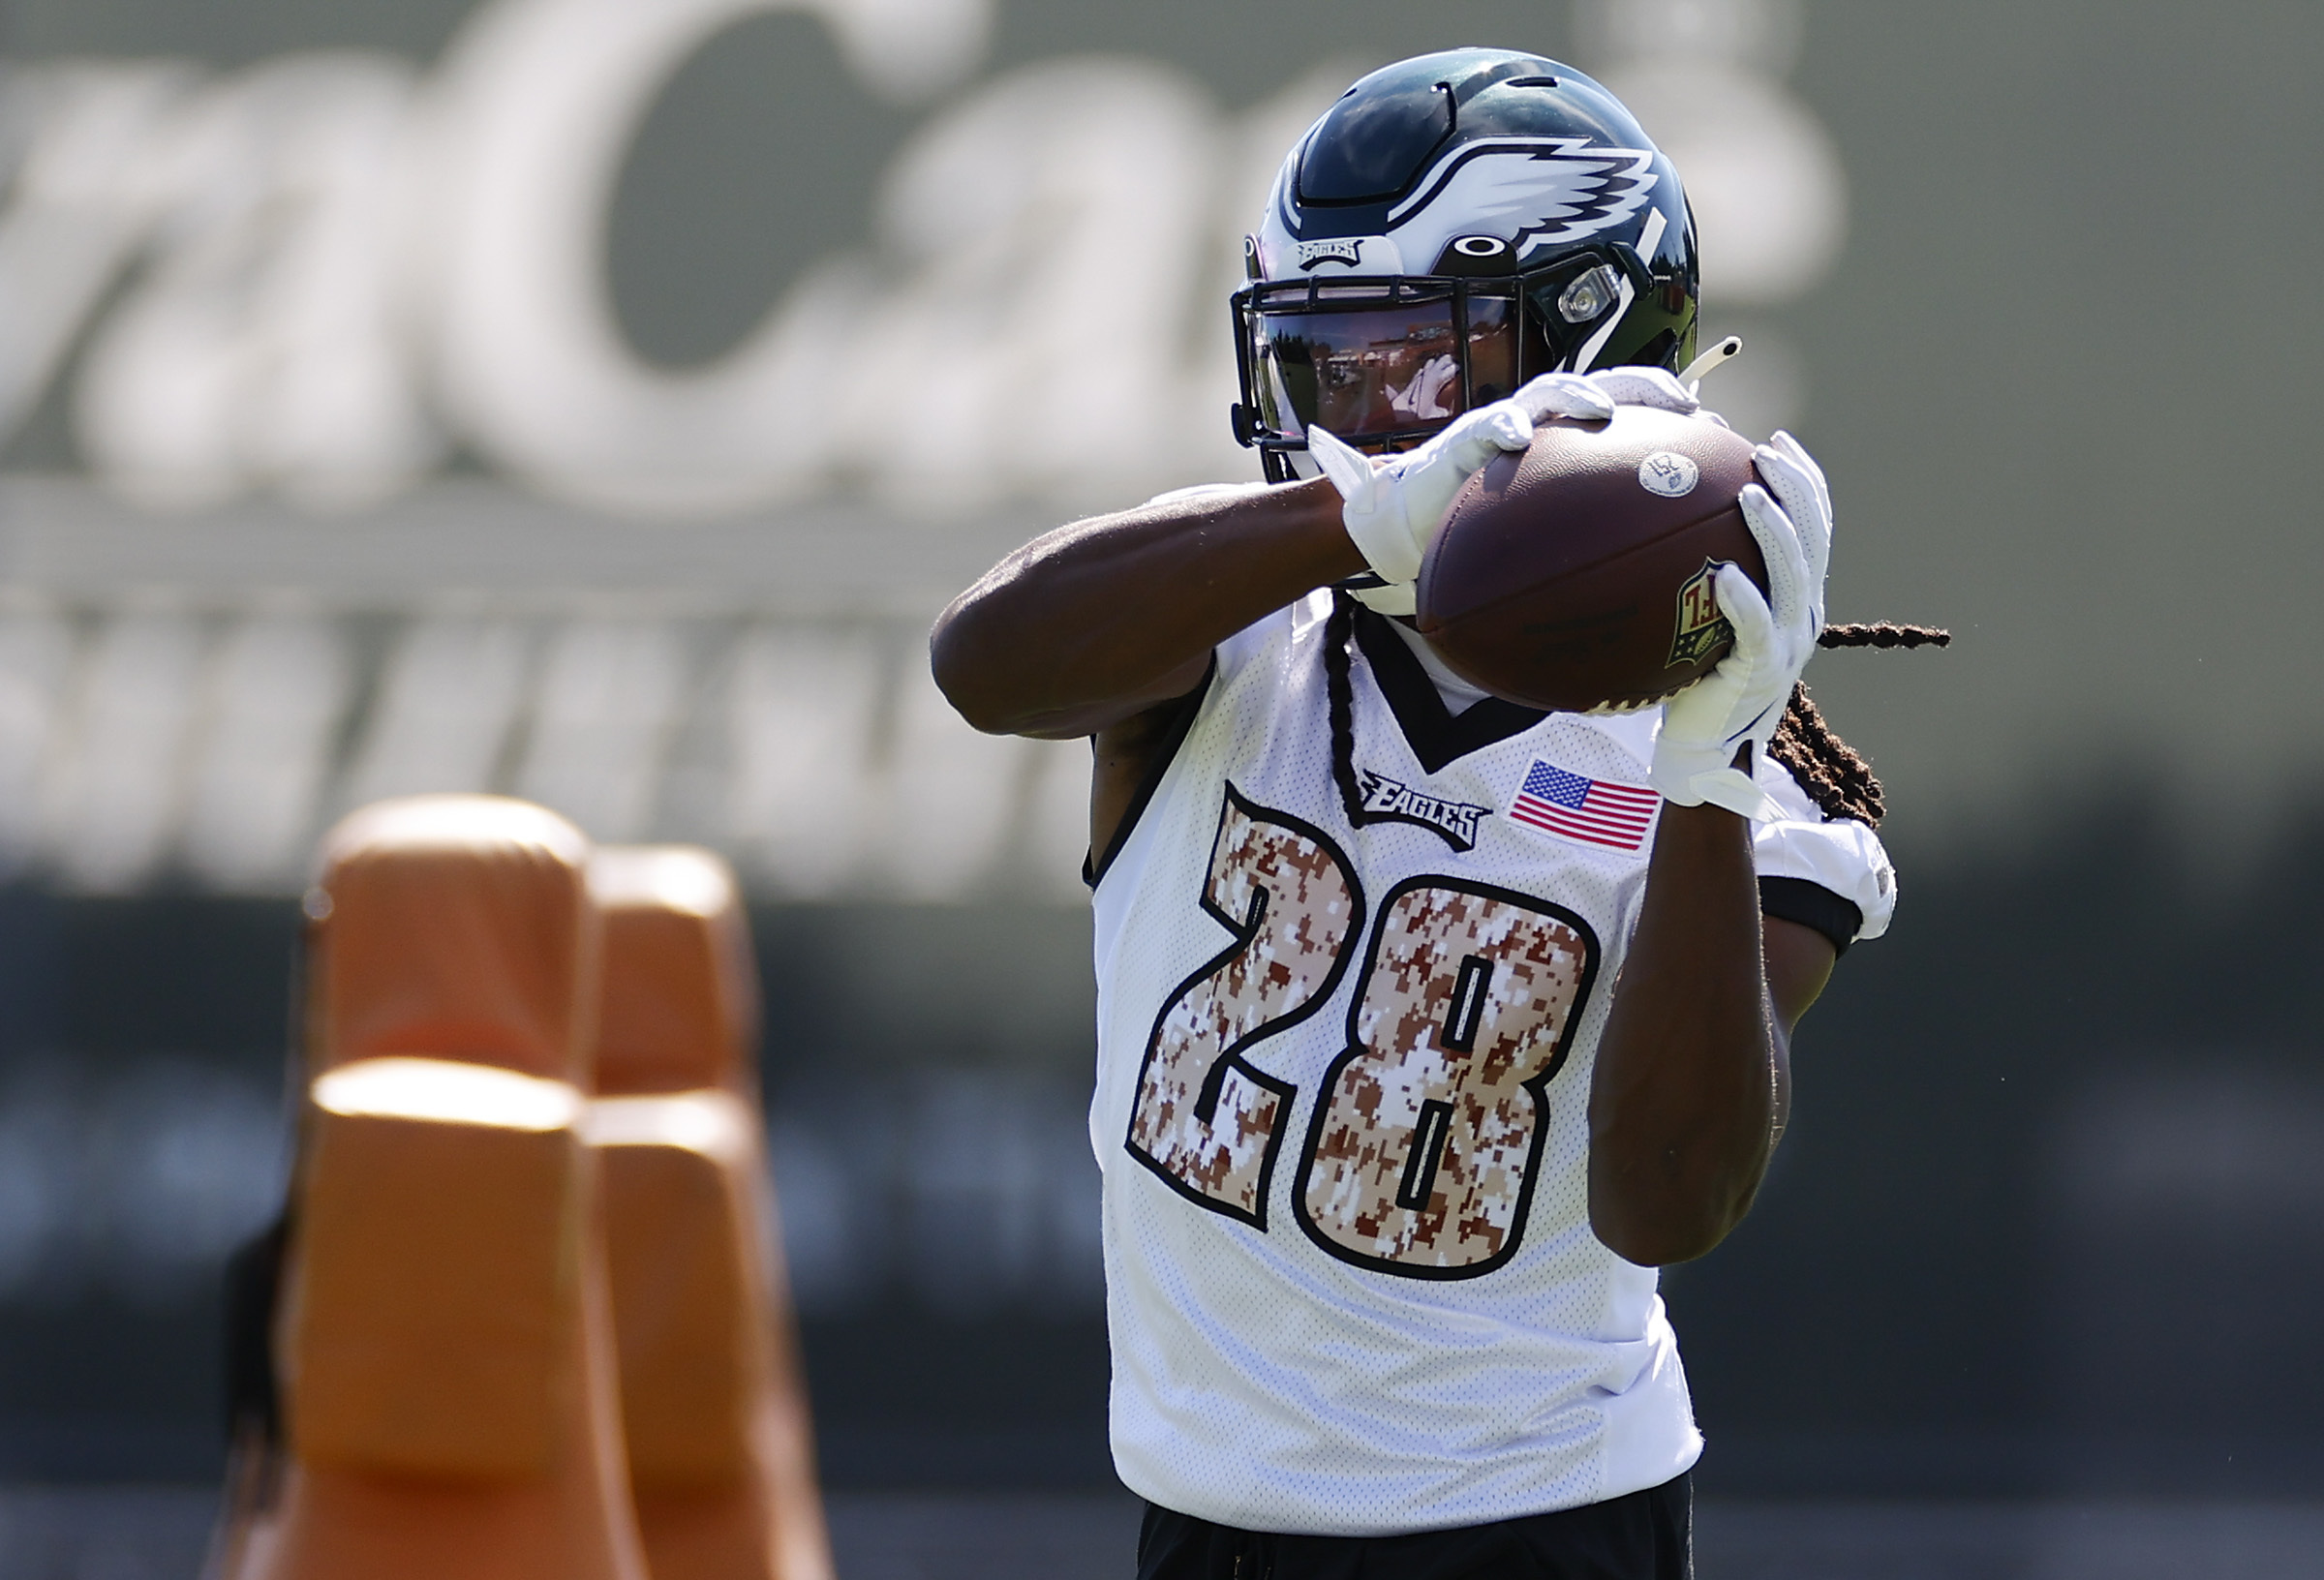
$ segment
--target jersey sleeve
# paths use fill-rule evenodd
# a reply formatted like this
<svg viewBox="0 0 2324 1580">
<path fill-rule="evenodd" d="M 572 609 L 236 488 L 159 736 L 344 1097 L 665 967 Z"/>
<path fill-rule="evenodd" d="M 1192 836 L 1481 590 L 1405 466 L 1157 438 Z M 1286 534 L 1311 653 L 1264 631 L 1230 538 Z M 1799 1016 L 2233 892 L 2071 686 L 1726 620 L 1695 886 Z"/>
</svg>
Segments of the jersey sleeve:
<svg viewBox="0 0 2324 1580">
<path fill-rule="evenodd" d="M 1826 819 L 1787 769 L 1762 751 L 1755 777 L 1780 809 L 1778 818 L 1754 824 L 1754 852 L 1764 913 L 1813 927 L 1844 952 L 1851 942 L 1881 937 L 1892 920 L 1898 890 L 1893 866 L 1875 831 L 1859 821 Z"/>
</svg>

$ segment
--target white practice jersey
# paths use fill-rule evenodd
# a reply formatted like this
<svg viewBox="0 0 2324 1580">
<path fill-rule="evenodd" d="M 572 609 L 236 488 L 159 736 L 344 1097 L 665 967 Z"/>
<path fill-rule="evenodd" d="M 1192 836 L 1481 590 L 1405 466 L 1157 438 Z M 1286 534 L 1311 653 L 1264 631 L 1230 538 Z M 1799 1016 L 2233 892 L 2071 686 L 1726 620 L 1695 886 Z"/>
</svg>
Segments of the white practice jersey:
<svg viewBox="0 0 2324 1580">
<path fill-rule="evenodd" d="M 1586 1102 L 1594 1054 L 1642 895 L 1658 800 L 1644 785 L 1657 716 L 1538 715 L 1489 699 L 1454 714 L 1392 626 L 1362 614 L 1349 676 L 1359 827 L 1336 782 L 1324 648 L 1330 594 L 1319 592 L 1226 642 L 1181 743 L 1099 874 L 1095 899 L 1100 1056 L 1090 1133 L 1103 1172 L 1115 1461 L 1130 1489 L 1163 1506 L 1235 1527 L 1368 1535 L 1470 1525 L 1584 1504 L 1661 1483 L 1691 1466 L 1701 1444 L 1654 1270 L 1628 1263 L 1596 1240 L 1586 1215 Z M 1789 815 L 1756 831 L 1758 868 L 1840 918 L 1839 941 L 1885 929 L 1895 890 L 1884 852 L 1863 824 L 1824 821 L 1783 769 L 1764 765 L 1760 778 Z"/>
</svg>

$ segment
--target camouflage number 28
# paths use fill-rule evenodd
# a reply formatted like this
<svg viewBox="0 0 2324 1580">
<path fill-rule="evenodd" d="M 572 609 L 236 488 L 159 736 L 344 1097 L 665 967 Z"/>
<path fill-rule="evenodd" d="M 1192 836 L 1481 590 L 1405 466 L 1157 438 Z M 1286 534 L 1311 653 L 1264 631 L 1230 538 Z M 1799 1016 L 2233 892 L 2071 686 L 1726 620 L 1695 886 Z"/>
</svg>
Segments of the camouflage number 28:
<svg viewBox="0 0 2324 1580">
<path fill-rule="evenodd" d="M 1581 917 L 1514 892 L 1442 877 L 1404 883 L 1385 900 L 1348 1014 L 1346 1046 L 1327 1069 L 1293 1193 L 1294 1211 L 1306 1233 L 1336 1259 L 1409 1277 L 1462 1278 L 1492 1271 L 1516 1250 L 1548 1114 L 1544 1089 L 1561 1066 L 1597 971 L 1598 942 Z M 1190 1200 L 1265 1230 L 1273 1166 L 1298 1087 L 1255 1068 L 1243 1056 L 1252 1046 L 1306 1018 L 1331 998 L 1363 923 L 1364 902 L 1348 863 L 1320 829 L 1251 804 L 1229 786 L 1202 903 L 1236 940 L 1177 988 L 1157 1018 L 1142 1065 L 1126 1149 Z"/>
</svg>

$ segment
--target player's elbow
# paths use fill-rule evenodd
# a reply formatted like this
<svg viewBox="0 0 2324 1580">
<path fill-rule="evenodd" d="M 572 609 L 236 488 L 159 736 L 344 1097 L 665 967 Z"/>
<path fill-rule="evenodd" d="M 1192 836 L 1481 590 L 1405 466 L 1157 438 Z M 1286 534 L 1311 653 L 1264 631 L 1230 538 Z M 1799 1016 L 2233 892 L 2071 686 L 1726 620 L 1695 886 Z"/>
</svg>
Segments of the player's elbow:
<svg viewBox="0 0 2324 1580">
<path fill-rule="evenodd" d="M 1697 1260 L 1716 1248 L 1746 1217 L 1757 1189 L 1650 1192 L 1623 1188 L 1622 1182 L 1599 1179 L 1594 1171 L 1589 1193 L 1589 1214 L 1592 1231 L 1601 1243 L 1626 1261 L 1640 1266 L 1662 1266 Z"/>
<path fill-rule="evenodd" d="M 963 720 L 980 732 L 991 734 L 1020 733 L 1024 720 L 1021 709 L 1012 709 L 987 622 L 977 618 L 971 591 L 946 609 L 935 624 L 930 638 L 931 672 L 939 690 Z"/>
<path fill-rule="evenodd" d="M 1706 1255 L 1722 1241 L 1732 1225 L 1649 1225 L 1625 1222 L 1605 1223 L 1593 1214 L 1592 1230 L 1601 1242 L 1624 1260 L 1639 1266 L 1658 1267 L 1691 1261 Z"/>
</svg>

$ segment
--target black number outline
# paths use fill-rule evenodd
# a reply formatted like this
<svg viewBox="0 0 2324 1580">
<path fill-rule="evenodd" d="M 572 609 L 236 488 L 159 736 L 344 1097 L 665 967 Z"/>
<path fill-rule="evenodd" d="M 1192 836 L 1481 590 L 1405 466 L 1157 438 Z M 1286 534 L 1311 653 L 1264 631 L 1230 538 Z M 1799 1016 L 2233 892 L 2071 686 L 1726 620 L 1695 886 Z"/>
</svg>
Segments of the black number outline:
<svg viewBox="0 0 2324 1580">
<path fill-rule="evenodd" d="M 1235 935 L 1230 946 L 1196 968 L 1166 996 L 1154 1018 L 1132 1088 L 1123 1150 L 1170 1188 L 1199 1206 L 1266 1231 L 1274 1173 L 1289 1122 L 1279 1122 L 1269 1135 L 1261 1163 L 1254 1214 L 1200 1192 L 1136 1143 L 1140 1102 L 1165 1022 L 1174 1008 L 1200 984 L 1252 946 L 1264 923 L 1273 890 L 1257 884 L 1249 916 L 1236 919 L 1210 901 L 1210 877 L 1232 810 L 1239 809 L 1253 821 L 1280 828 L 1314 841 L 1336 862 L 1352 900 L 1351 915 L 1325 980 L 1307 999 L 1281 1017 L 1265 1020 L 1222 1049 L 1206 1072 L 1202 1089 L 1212 1109 L 1229 1068 L 1280 1098 L 1285 1118 L 1296 1112 L 1299 1085 L 1266 1074 L 1241 1057 L 1243 1049 L 1301 1022 L 1326 1007 L 1343 984 L 1354 953 L 1346 943 L 1363 932 L 1369 920 L 1364 893 L 1353 862 L 1327 833 L 1301 818 L 1268 807 L 1242 795 L 1231 781 L 1225 782 L 1218 827 L 1206 864 L 1199 906 Z"/>
<path fill-rule="evenodd" d="M 1548 1062 L 1540 1074 L 1519 1084 L 1537 1106 L 1537 1120 L 1506 1245 L 1489 1259 L 1456 1267 L 1418 1266 L 1353 1251 L 1330 1236 L 1309 1217 L 1305 1191 L 1315 1165 L 1339 1077 L 1349 1063 L 1371 1052 L 1358 1040 L 1356 1023 L 1366 996 L 1360 990 L 1352 994 L 1347 1013 L 1347 1043 L 1319 1079 L 1308 1133 L 1290 1193 L 1294 1218 L 1311 1241 L 1331 1258 L 1346 1264 L 1397 1277 L 1435 1282 L 1454 1282 L 1484 1276 L 1508 1264 L 1522 1245 L 1552 1115 L 1545 1090 L 1564 1068 L 1591 1000 L 1602 957 L 1601 943 L 1587 920 L 1566 906 L 1498 885 L 1440 875 L 1420 875 L 1397 884 L 1381 898 L 1366 944 L 1361 984 L 1369 982 L 1376 968 L 1387 918 L 1403 896 L 1422 889 L 1440 889 L 1513 904 L 1574 928 L 1583 944 L 1584 957 L 1566 1024 Z"/>
</svg>

